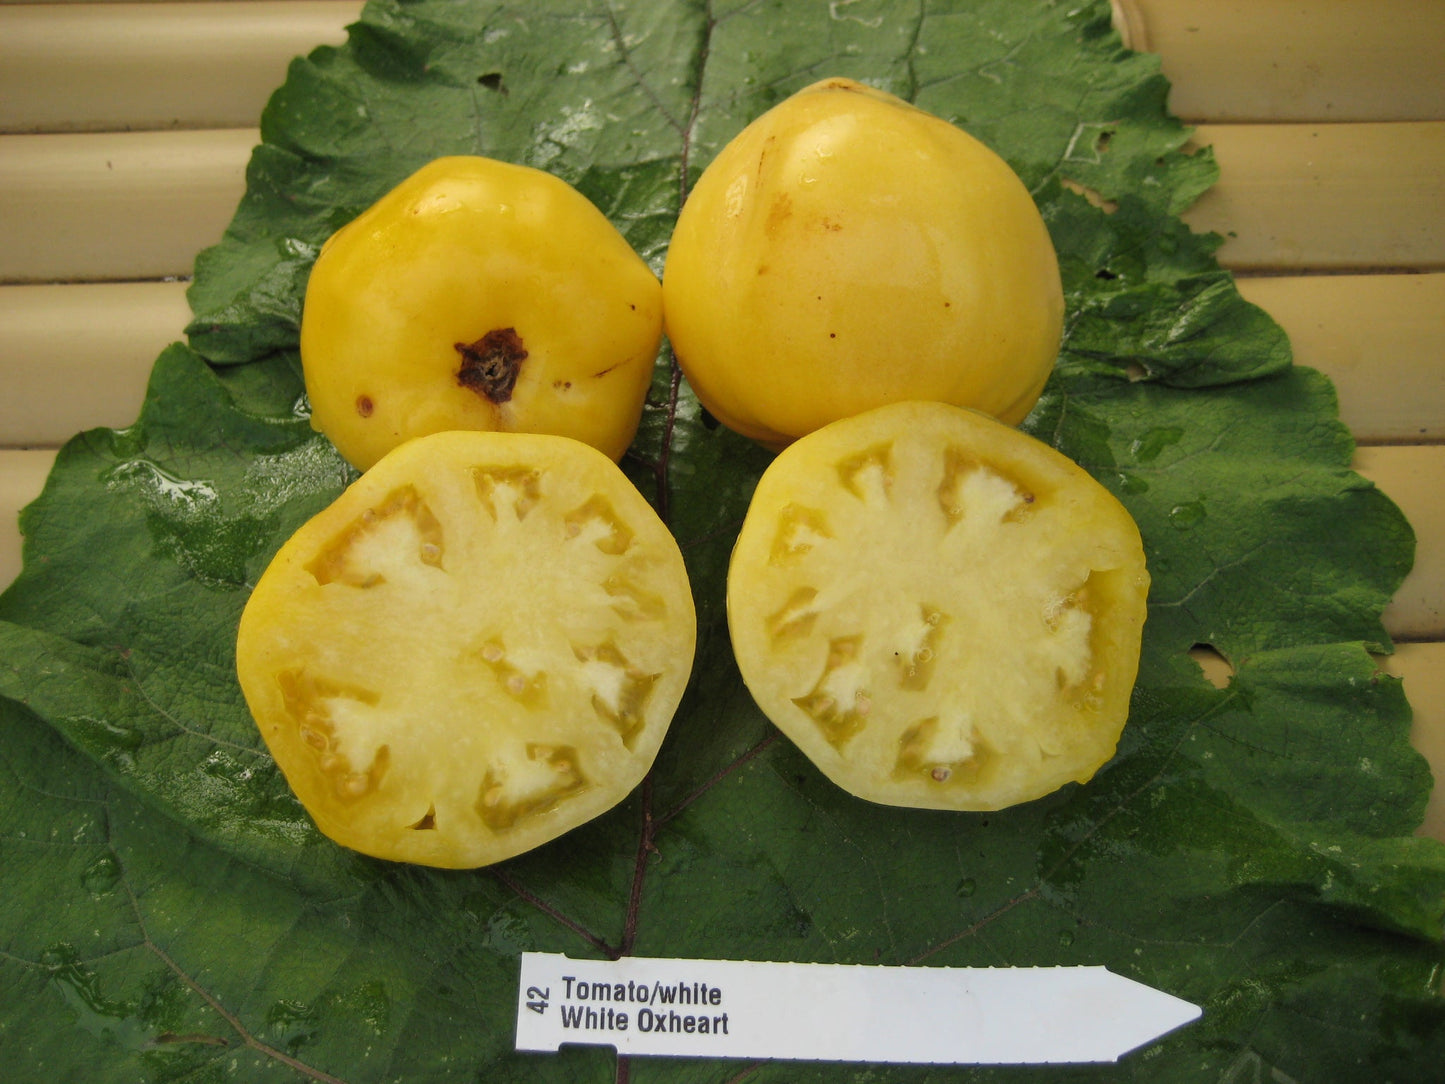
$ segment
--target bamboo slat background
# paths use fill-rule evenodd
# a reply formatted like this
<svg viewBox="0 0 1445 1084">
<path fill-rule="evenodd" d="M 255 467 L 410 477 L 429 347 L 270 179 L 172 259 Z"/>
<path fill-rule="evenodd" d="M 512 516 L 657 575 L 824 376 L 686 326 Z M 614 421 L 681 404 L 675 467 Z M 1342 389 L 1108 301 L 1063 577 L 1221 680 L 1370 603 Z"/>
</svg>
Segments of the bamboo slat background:
<svg viewBox="0 0 1445 1084">
<path fill-rule="evenodd" d="M 1115 0 L 1116 24 L 1135 48 L 1157 53 L 1172 84 L 1171 109 L 1196 127 L 1195 144 L 1211 146 L 1222 168 L 1222 181 L 1185 214 L 1192 227 L 1222 234 L 1221 261 L 1237 274 L 1242 292 L 1277 318 L 1292 338 L 1297 362 L 1321 369 L 1336 382 L 1342 417 L 1360 443 L 1355 467 L 1401 505 L 1418 533 L 1417 565 L 1385 615 L 1400 648 L 1381 665 L 1402 676 L 1416 714 L 1414 741 L 1445 779 L 1445 248 L 1445 8 L 1441 0 Z M 79 429 L 133 422 L 156 354 L 182 335 L 188 312 L 183 291 L 197 251 L 219 239 L 244 189 L 244 172 L 262 107 L 293 57 L 343 40 L 359 0 L 236 0 L 14 3 L 0 0 L 0 384 L 0 588 L 21 566 L 17 512 L 40 491 L 58 445 Z M 1422 831 L 1445 840 L 1445 787 L 1438 787 Z M 1200 658 L 1210 675 L 1222 681 L 1221 662 Z"/>
</svg>

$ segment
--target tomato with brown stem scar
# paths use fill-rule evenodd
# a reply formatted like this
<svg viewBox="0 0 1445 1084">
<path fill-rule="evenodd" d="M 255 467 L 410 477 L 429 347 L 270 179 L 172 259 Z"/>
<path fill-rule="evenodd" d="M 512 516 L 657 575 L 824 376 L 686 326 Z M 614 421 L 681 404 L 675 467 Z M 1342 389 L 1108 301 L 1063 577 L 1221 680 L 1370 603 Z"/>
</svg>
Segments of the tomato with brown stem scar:
<svg viewBox="0 0 1445 1084">
<path fill-rule="evenodd" d="M 367 469 L 395 445 L 414 437 L 443 430 L 466 429 L 549 433 L 577 438 L 618 461 L 635 436 L 661 338 L 661 286 L 652 271 L 602 213 L 565 181 L 539 170 L 472 155 L 436 159 L 413 174 L 327 241 L 311 273 L 304 301 L 300 347 L 313 422 L 358 469 Z"/>
</svg>

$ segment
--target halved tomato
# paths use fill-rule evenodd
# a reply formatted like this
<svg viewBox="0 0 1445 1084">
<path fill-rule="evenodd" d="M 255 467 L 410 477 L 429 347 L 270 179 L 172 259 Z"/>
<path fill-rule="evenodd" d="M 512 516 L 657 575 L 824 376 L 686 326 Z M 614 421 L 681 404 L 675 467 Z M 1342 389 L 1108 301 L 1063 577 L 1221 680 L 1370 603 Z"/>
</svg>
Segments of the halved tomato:
<svg viewBox="0 0 1445 1084">
<path fill-rule="evenodd" d="M 640 782 L 653 760 L 690 676 L 696 633 L 692 596 L 678 545 L 647 502 L 610 458 L 576 440 L 546 435 L 448 432 L 415 439 L 392 451 L 284 544 L 254 589 L 240 623 L 236 653 L 240 684 L 262 735 L 294 791 L 324 833 L 343 845 L 377 857 L 448 867 L 473 867 L 495 862 L 546 842 L 612 807 Z"/>
<path fill-rule="evenodd" d="M 741 674 L 760 707 L 830 778 L 855 795 L 883 804 L 988 811 L 1040 797 L 1071 781 L 1085 782 L 1111 757 L 1126 720 L 1138 663 L 1149 579 L 1138 529 L 1124 507 L 1082 468 L 1043 443 L 983 414 L 938 403 L 911 402 L 884 407 L 825 426 L 782 451 L 760 480 L 732 557 L 727 587 L 730 630 Z"/>
</svg>

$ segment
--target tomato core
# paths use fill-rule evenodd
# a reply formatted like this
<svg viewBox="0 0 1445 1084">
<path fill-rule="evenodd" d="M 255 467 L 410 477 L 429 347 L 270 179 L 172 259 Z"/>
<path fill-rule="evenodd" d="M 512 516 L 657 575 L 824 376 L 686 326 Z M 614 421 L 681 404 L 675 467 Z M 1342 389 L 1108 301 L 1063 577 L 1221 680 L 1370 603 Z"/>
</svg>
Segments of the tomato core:
<svg viewBox="0 0 1445 1084">
<path fill-rule="evenodd" d="M 455 349 L 461 354 L 462 362 L 457 375 L 458 383 L 496 404 L 505 403 L 511 399 L 518 377 L 522 361 L 528 357 L 528 352 L 514 327 L 494 329 L 471 344 L 455 343 Z"/>
</svg>

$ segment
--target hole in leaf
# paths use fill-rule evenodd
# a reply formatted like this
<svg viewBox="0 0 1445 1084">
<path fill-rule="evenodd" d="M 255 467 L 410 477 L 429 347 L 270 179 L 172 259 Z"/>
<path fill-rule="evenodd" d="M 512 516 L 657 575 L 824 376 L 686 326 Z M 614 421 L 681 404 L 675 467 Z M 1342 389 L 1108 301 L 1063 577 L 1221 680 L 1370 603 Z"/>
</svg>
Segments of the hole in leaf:
<svg viewBox="0 0 1445 1084">
<path fill-rule="evenodd" d="M 509 93 L 508 88 L 504 85 L 502 73 L 493 71 L 479 76 L 477 80 L 478 84 L 489 90 L 505 95 Z"/>
<path fill-rule="evenodd" d="M 433 804 L 428 810 L 426 814 L 418 821 L 409 827 L 413 830 L 436 830 L 436 817 L 435 808 Z"/>
<path fill-rule="evenodd" d="M 1094 207 L 1111 214 L 1117 210 L 1118 206 L 1117 201 L 1112 200 L 1096 189 L 1070 178 L 1061 178 L 1061 182 L 1064 188 L 1081 196 Z"/>
<path fill-rule="evenodd" d="M 1227 688 L 1235 675 L 1235 670 L 1232 664 L 1212 645 L 1204 643 L 1197 643 L 1190 648 L 1190 657 L 1199 665 L 1204 676 L 1211 684 L 1220 689 Z"/>
</svg>

